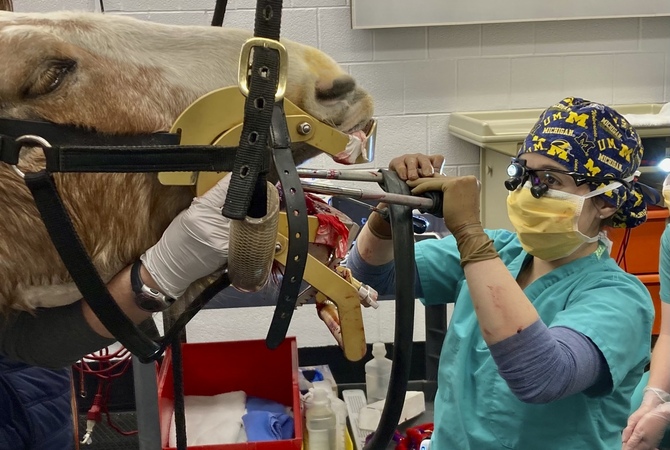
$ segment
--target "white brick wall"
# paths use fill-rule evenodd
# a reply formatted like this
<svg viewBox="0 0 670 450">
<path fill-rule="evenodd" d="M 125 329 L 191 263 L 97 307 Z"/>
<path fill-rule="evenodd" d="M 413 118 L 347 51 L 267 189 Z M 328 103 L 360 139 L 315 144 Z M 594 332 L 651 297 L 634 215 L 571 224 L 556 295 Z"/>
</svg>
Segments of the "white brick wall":
<svg viewBox="0 0 670 450">
<path fill-rule="evenodd" d="M 456 111 L 545 107 L 567 95 L 579 96 L 610 104 L 670 102 L 670 17 L 657 18 L 571 21 L 373 30 L 351 30 L 348 0 L 286 0 L 282 35 L 320 48 L 342 63 L 375 97 L 379 128 L 378 158 L 374 165 L 382 167 L 394 156 L 407 152 L 443 153 L 446 157 L 450 174 L 478 174 L 478 148 L 451 137 L 447 131 L 449 113 Z M 160 22 L 206 25 L 210 23 L 215 0 L 105 0 L 105 10 Z M 272 308 L 249 310 L 209 312 L 197 316 L 197 325 L 189 328 L 191 339 L 210 340 L 218 338 L 264 338 Z M 331 340 L 311 309 L 301 308 L 290 331 L 298 336 L 301 346 L 330 344 Z M 96 10 L 98 0 L 14 0 L 17 11 L 48 11 L 62 8 Z M 384 304 L 381 312 L 365 311 L 368 340 L 392 340 L 392 305 Z M 255 0 L 230 0 L 225 25 L 252 29 Z M 424 340 L 423 309 L 419 307 L 416 340 Z M 329 162 L 321 158 L 313 162 L 313 166 L 327 166 Z"/>
</svg>

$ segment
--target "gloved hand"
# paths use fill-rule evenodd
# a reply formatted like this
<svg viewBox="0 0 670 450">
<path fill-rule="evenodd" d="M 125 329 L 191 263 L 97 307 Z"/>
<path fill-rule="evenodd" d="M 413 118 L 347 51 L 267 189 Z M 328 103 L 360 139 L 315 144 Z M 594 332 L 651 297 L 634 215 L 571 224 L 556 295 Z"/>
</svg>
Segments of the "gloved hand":
<svg viewBox="0 0 670 450">
<path fill-rule="evenodd" d="M 464 177 L 444 177 L 422 178 L 412 181 L 408 181 L 408 185 L 413 188 L 411 194 L 418 195 L 432 191 L 442 191 L 443 195 L 442 207 L 445 224 L 456 240 L 461 257 L 461 263 L 463 267 L 470 262 L 480 261 L 497 258 L 498 255 L 491 240 L 484 231 L 480 219 L 479 196 L 480 185 L 478 180 L 473 175 Z"/>
<path fill-rule="evenodd" d="M 173 298 L 179 298 L 193 282 L 216 271 L 227 263 L 228 253 L 230 220 L 222 215 L 222 211 L 231 177 L 227 175 L 201 197 L 195 198 L 188 209 L 180 213 L 170 224 L 159 241 L 141 256 L 143 264 L 162 292 Z"/>
<path fill-rule="evenodd" d="M 670 395 L 659 389 L 646 387 L 640 407 L 629 417 L 627 426 L 622 433 L 623 450 L 632 450 L 655 449 L 658 445 L 663 437 L 664 433 L 670 422 L 670 403 L 665 403 L 670 399 Z"/>
<path fill-rule="evenodd" d="M 389 169 L 397 173 L 398 177 L 403 181 L 410 180 L 417 180 L 420 176 L 427 177 L 436 176 L 441 173 L 445 158 L 441 155 L 426 155 L 418 153 L 402 155 L 394 158 L 389 162 Z M 385 220 L 378 212 L 372 212 L 368 218 L 367 225 L 370 232 L 378 238 L 384 240 L 390 240 L 392 237 L 390 221 Z M 376 208 L 382 209 L 388 206 L 384 203 L 379 203 Z"/>
</svg>

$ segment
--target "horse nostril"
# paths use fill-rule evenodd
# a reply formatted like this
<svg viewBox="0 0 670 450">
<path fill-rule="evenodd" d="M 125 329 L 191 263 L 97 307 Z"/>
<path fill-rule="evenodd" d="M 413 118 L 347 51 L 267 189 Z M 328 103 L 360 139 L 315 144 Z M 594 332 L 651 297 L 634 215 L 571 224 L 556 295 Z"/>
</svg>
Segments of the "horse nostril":
<svg viewBox="0 0 670 450">
<path fill-rule="evenodd" d="M 327 88 L 322 88 L 317 85 L 316 94 L 317 99 L 322 100 L 334 100 L 341 99 L 345 97 L 356 90 L 356 83 L 354 79 L 346 74 L 333 80 L 331 86 Z"/>
</svg>

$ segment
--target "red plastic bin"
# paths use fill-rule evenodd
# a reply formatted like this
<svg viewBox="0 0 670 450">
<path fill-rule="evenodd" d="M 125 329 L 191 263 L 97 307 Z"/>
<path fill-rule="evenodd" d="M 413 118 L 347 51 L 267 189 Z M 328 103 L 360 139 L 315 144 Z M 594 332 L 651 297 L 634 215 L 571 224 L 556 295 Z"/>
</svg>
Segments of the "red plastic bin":
<svg viewBox="0 0 670 450">
<path fill-rule="evenodd" d="M 652 330 L 652 335 L 656 335 L 660 334 L 661 316 L 661 303 L 659 292 L 660 294 L 660 279 L 658 274 L 649 274 L 647 275 L 637 275 L 637 277 L 647 288 L 652 298 L 655 310 L 655 318 Z"/>
<path fill-rule="evenodd" d="M 246 391 L 247 395 L 272 400 L 293 407 L 295 427 L 295 439 L 288 440 L 200 446 L 189 446 L 189 450 L 300 450 L 302 446 L 302 418 L 298 382 L 298 361 L 297 344 L 294 337 L 289 337 L 275 350 L 268 349 L 264 340 L 194 343 L 182 343 L 184 382 L 184 394 L 205 396 L 240 390 Z M 171 419 L 174 409 L 173 371 L 171 350 L 167 349 L 159 374 L 158 385 L 158 396 L 161 432 L 161 444 L 163 450 L 176 450 L 168 445 L 168 436 Z"/>
<path fill-rule="evenodd" d="M 639 226 L 630 230 L 630 236 L 628 244 L 625 250 L 624 259 L 620 265 L 625 270 L 629 273 L 637 275 L 642 274 L 658 274 L 659 268 L 659 257 L 660 239 L 662 234 L 666 227 L 666 221 L 668 217 L 668 209 L 664 208 L 657 208 L 649 207 L 646 222 Z M 608 228 L 607 232 L 608 236 L 613 242 L 613 247 L 612 256 L 616 258 L 620 252 L 623 241 L 624 234 L 627 229 L 619 228 Z"/>
</svg>

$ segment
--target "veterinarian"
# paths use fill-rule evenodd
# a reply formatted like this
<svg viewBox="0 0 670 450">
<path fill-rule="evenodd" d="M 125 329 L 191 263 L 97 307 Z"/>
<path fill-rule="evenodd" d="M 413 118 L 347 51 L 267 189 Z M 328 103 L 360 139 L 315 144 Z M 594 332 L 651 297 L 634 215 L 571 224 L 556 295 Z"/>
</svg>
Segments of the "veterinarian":
<svg viewBox="0 0 670 450">
<path fill-rule="evenodd" d="M 632 401 L 632 412 L 622 436 L 624 450 L 650 450 L 670 447 L 670 392 L 670 222 L 661 236 L 659 269 L 661 309 L 661 326 L 659 335 L 654 347 L 650 371 L 646 372 L 636 391 Z M 670 206 L 670 174 L 663 183 L 663 195 L 666 206 Z"/>
<path fill-rule="evenodd" d="M 410 175 L 425 162 L 424 156 L 409 155 L 393 159 L 389 167 L 406 176 L 414 194 L 442 190 L 444 221 L 452 235 L 439 240 L 426 240 L 416 243 L 417 295 L 427 305 L 456 302 L 441 354 L 431 449 L 613 449 L 621 447 L 621 433 L 629 413 L 630 399 L 648 361 L 649 342 L 654 314 L 651 298 L 643 283 L 621 270 L 609 255 L 607 239 L 600 233 L 603 226 L 636 227 L 645 221 L 646 205 L 640 188 L 632 179 L 644 152 L 638 135 L 614 109 L 579 98 L 566 98 L 543 112 L 508 169 L 508 215 L 517 232 L 483 229 L 480 220 L 478 181 L 473 176 L 420 178 Z M 372 213 L 358 238 L 348 264 L 358 279 L 387 294 L 394 280 L 390 225 L 376 213 Z"/>
<path fill-rule="evenodd" d="M 70 404 L 70 375 L 68 367 L 83 356 L 112 344 L 115 340 L 94 314 L 84 299 L 68 306 L 38 309 L 35 313 L 15 312 L 0 316 L 0 450 L 47 449 L 70 449 L 74 443 L 72 418 Z M 214 272 L 227 263 L 229 220 L 221 215 L 230 178 L 226 177 L 203 196 L 195 199 L 189 208 L 174 219 L 158 243 L 146 251 L 137 262 L 123 270 L 109 282 L 108 289 L 124 312 L 137 324 L 150 319 L 155 311 L 167 308 L 195 281 Z M 147 299 L 141 292 L 142 284 L 158 291 L 158 298 Z M 135 282 L 131 282 L 131 275 L 135 275 Z"/>
</svg>

